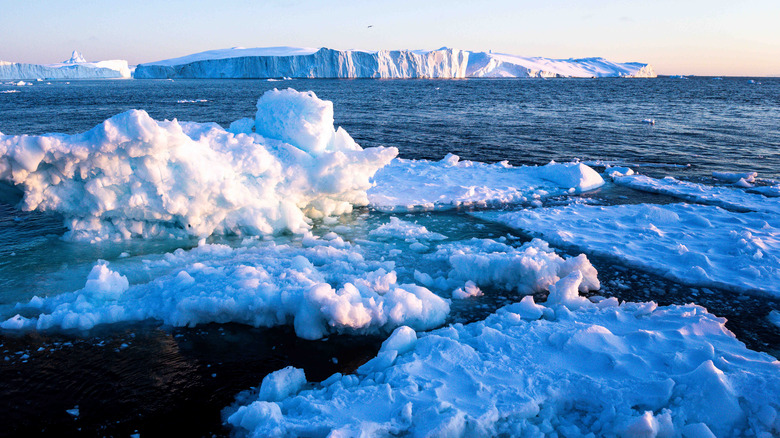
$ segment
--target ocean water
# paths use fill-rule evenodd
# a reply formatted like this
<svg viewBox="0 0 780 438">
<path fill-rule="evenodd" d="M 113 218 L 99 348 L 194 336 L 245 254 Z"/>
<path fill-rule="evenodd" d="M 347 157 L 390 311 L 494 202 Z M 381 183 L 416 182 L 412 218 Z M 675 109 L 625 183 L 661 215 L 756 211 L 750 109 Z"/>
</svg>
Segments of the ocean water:
<svg viewBox="0 0 780 438">
<path fill-rule="evenodd" d="M 723 78 L 658 79 L 648 80 L 312 80 L 267 81 L 253 80 L 139 80 L 54 82 L 27 87 L 0 86 L 0 90 L 21 88 L 19 93 L 0 93 L 0 131 L 6 134 L 78 133 L 128 109 L 144 109 L 154 118 L 227 124 L 236 119 L 254 116 L 257 99 L 265 90 L 288 87 L 313 91 L 321 98 L 334 102 L 336 124 L 344 127 L 362 147 L 396 146 L 404 158 L 439 160 L 451 152 L 465 159 L 489 162 L 506 160 L 515 165 L 577 160 L 626 164 L 649 175 L 710 182 L 712 171 L 757 172 L 762 179 L 780 181 L 780 78 Z M 0 418 L 15 419 L 0 435 L 83 433 L 89 435 L 157 434 L 183 430 L 194 435 L 224 435 L 219 412 L 241 391 L 257 385 L 268 372 L 290 365 L 304 368 L 310 381 L 320 380 L 335 372 L 350 372 L 377 352 L 381 337 L 334 336 L 322 341 L 301 341 L 289 328 L 259 329 L 233 324 L 174 329 L 151 322 L 97 328 L 88 334 L 58 333 L 0 334 Z M 193 240 L 159 241 L 130 241 L 119 244 L 93 244 L 62 241 L 63 223 L 57 215 L 17 211 L 13 189 L 0 188 L 0 310 L 5 316 L 14 304 L 41 294 L 79 289 L 97 259 L 120 263 L 121 253 L 151 257 L 198 244 Z M 615 279 L 628 288 L 603 288 L 598 294 L 636 301 L 656 300 L 660 305 L 695 302 L 730 320 L 727 326 L 751 348 L 780 355 L 780 331 L 762 316 L 780 307 L 777 299 L 710 289 L 706 292 L 623 266 L 608 258 L 590 257 L 604 285 Z M 512 237 L 521 241 L 530 239 L 516 231 L 468 216 L 462 211 L 411 214 L 411 219 L 454 239 Z M 482 318 L 518 296 L 488 289 L 482 298 L 454 303 L 450 322 L 467 322 Z M 612 186 L 586 195 L 606 203 L 645 202 L 664 203 L 678 200 Z M 351 229 L 351 238 L 363 239 L 370 228 L 387 220 L 387 214 L 361 208 L 343 220 Z M 410 253 L 397 261 L 410 272 L 420 260 Z M 313 232 L 325 235 L 331 228 L 319 223 Z M 81 413 L 77 418 L 65 412 L 78 404 Z M 235 244 L 230 237 L 212 237 L 212 241 Z M 279 241 L 295 243 L 295 236 L 278 236 Z M 655 119 L 656 125 L 644 124 L 642 119 Z"/>
</svg>

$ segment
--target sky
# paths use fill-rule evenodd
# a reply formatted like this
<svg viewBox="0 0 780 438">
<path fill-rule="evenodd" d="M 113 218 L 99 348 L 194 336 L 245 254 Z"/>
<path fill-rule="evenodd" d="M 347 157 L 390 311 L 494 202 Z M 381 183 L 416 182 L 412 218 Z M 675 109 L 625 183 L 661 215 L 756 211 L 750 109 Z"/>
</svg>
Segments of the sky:
<svg viewBox="0 0 780 438">
<path fill-rule="evenodd" d="M 596 0 L 564 1 L 553 0 L 439 1 L 432 0 L 360 1 L 322 0 L 220 1 L 142 0 L 126 1 L 0 0 L 0 60 L 30 63 L 54 63 L 68 59 L 72 50 L 80 50 L 87 60 L 126 59 L 132 64 L 155 61 L 220 48 L 287 46 L 374 50 L 387 49 L 434 49 L 443 47 L 555 58 L 602 57 L 619 62 L 635 61 L 649 63 L 662 75 L 780 76 L 780 0 L 694 0 L 618 1 Z"/>
</svg>

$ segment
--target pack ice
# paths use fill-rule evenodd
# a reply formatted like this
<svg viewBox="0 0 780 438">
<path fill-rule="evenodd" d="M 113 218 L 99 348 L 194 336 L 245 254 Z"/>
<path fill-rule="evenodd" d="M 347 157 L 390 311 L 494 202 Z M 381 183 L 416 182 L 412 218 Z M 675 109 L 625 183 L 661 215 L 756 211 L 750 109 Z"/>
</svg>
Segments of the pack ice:
<svg viewBox="0 0 780 438">
<path fill-rule="evenodd" d="M 433 50 L 388 50 L 374 51 L 344 50 L 285 47 L 255 48 L 236 48 L 207 51 L 181 57 L 142 64 L 137 67 L 134 74 L 135 78 L 320 78 L 446 78 L 493 77 L 656 77 L 651 65 L 635 62 L 617 63 L 601 58 L 569 59 L 553 59 L 537 57 L 526 57 L 488 52 L 473 52 L 448 48 Z"/>
<path fill-rule="evenodd" d="M 60 63 L 48 64 L 31 64 L 0 61 L 0 79 L 94 79 L 117 78 L 131 78 L 131 71 L 126 60 L 111 60 L 92 62 L 88 62 L 79 52 L 74 50 L 70 59 Z"/>
<path fill-rule="evenodd" d="M 659 307 L 654 303 L 620 303 L 614 298 L 591 301 L 577 294 L 583 276 L 577 271 L 553 284 L 547 304 L 539 305 L 530 296 L 499 310 L 485 320 L 466 325 L 458 324 L 421 334 L 408 327 L 399 327 L 384 343 L 376 357 L 360 367 L 354 375 L 335 374 L 320 383 L 307 383 L 303 371 L 290 367 L 265 376 L 258 391 L 241 395 L 236 405 L 226 410 L 226 421 L 238 431 L 249 436 L 605 436 L 644 437 L 776 436 L 780 431 L 780 362 L 766 354 L 750 351 L 725 328 L 724 321 L 696 305 Z"/>
</svg>

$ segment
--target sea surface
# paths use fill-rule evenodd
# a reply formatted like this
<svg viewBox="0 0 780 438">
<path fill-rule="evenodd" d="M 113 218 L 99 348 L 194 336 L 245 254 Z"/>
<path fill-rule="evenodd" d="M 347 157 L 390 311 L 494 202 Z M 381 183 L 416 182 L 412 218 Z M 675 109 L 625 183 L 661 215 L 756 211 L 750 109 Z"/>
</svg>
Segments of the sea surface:
<svg viewBox="0 0 780 438">
<path fill-rule="evenodd" d="M 273 87 L 309 90 L 334 103 L 336 125 L 343 127 L 362 147 L 396 146 L 403 158 L 440 160 L 449 152 L 464 159 L 489 162 L 506 160 L 513 165 L 536 165 L 578 159 L 594 165 L 609 163 L 627 165 L 647 175 L 712 183 L 712 171 L 739 172 L 756 171 L 766 184 L 780 179 L 780 78 L 693 78 L 615 79 L 491 80 L 125 80 L 40 82 L 22 88 L 0 83 L 0 90 L 19 90 L 14 93 L 0 93 L 0 132 L 7 134 L 80 133 L 123 111 L 142 108 L 154 118 L 216 123 L 225 126 L 242 117 L 254 117 L 257 98 Z M 226 436 L 219 413 L 242 391 L 258 385 L 266 374 L 289 365 L 304 368 L 309 381 L 321 380 L 335 372 L 350 372 L 377 353 L 382 337 L 336 335 L 320 341 L 299 340 L 290 328 L 262 329 L 227 323 L 175 329 L 151 322 L 100 327 L 88 333 L 56 333 L 0 334 L 0 436 L 51 435 L 119 436 L 173 434 L 181 436 Z M 62 241 L 65 228 L 57 215 L 18 211 L 16 193 L 6 187 L 0 190 L 0 310 L 5 316 L 14 304 L 39 294 L 80 289 L 95 260 L 118 261 L 123 253 L 151 256 L 197 245 L 197 241 L 130 241 L 119 244 L 94 244 Z M 780 301 L 764 296 L 690 287 L 624 266 L 608 258 L 590 257 L 605 287 L 598 294 L 636 301 L 656 300 L 661 305 L 694 302 L 729 320 L 726 326 L 751 348 L 780 356 L 780 330 L 764 318 Z M 530 237 L 457 211 L 415 213 L 410 219 L 456 239 L 511 236 L 524 241 Z M 470 322 L 520 298 L 500 291 L 487 291 L 484 297 L 454 304 L 450 322 Z M 607 203 L 680 202 L 672 198 L 612 186 L 584 195 Z M 355 239 L 388 219 L 388 214 L 360 208 L 352 216 Z M 400 258 L 400 264 L 412 269 L 419 260 L 412 256 Z M 212 241 L 234 244 L 230 237 L 212 237 Z M 322 223 L 314 232 L 324 234 L 330 229 Z M 627 287 L 610 289 L 610 279 Z"/>
</svg>

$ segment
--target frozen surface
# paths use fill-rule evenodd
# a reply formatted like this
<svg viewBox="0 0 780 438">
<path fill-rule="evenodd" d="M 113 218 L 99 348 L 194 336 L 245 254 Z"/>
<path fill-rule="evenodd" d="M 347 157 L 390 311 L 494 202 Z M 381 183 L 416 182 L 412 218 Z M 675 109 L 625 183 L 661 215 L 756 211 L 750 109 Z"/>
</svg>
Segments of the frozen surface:
<svg viewBox="0 0 780 438">
<path fill-rule="evenodd" d="M 605 206 L 572 205 L 560 208 L 546 208 L 526 210 L 506 214 L 486 213 L 480 217 L 532 232 L 555 244 L 574 246 L 587 252 L 616 257 L 627 263 L 691 285 L 715 286 L 736 290 L 754 290 L 780 296 L 780 219 L 776 214 L 755 212 L 737 213 L 714 206 L 679 204 L 661 205 L 640 204 Z"/>
<path fill-rule="evenodd" d="M 739 211 L 754 211 L 780 214 L 780 200 L 730 187 L 719 187 L 684 181 L 671 177 L 666 177 L 662 179 L 657 179 L 642 175 L 615 176 L 613 179 L 616 184 L 627 186 L 639 190 L 670 195 L 693 202 L 715 205 Z M 745 181 L 744 177 L 755 176 L 751 174 L 730 174 L 720 173 L 720 178 L 727 176 L 732 178 L 731 182 Z"/>
<path fill-rule="evenodd" d="M 385 50 L 375 51 L 343 50 L 284 47 L 256 48 L 236 48 L 208 51 L 177 58 L 140 64 L 133 75 L 137 78 L 397 78 L 532 77 L 656 77 L 651 65 L 635 62 L 617 63 L 600 58 L 568 59 L 553 59 L 467 51 L 456 49 L 443 48 L 436 50 Z"/>
<path fill-rule="evenodd" d="M 0 179 L 16 185 L 24 191 L 21 209 L 55 211 L 63 215 L 71 237 L 94 240 L 138 237 L 207 236 L 213 233 L 260 234 L 284 231 L 303 232 L 309 228 L 310 219 L 350 212 L 353 205 L 367 205 L 366 190 L 371 187 L 370 179 L 378 169 L 389 163 L 397 153 L 396 148 L 373 148 L 362 150 L 342 128 L 334 129 L 332 103 L 320 100 L 312 92 L 300 93 L 290 89 L 268 91 L 258 102 L 256 129 L 259 133 L 235 134 L 226 131 L 218 125 L 154 120 L 144 111 L 134 110 L 112 117 L 86 133 L 74 135 L 54 134 L 38 136 L 0 136 Z"/>
<path fill-rule="evenodd" d="M 659 307 L 653 302 L 620 304 L 613 298 L 594 303 L 576 296 L 581 275 L 574 273 L 554 285 L 562 299 L 558 304 L 536 305 L 531 297 L 501 309 L 485 320 L 467 325 L 460 324 L 413 336 L 404 326 L 396 330 L 373 359 L 359 368 L 356 375 L 334 375 L 322 382 L 303 386 L 300 391 L 282 399 L 261 396 L 228 410 L 227 423 L 253 436 L 583 436 L 776 436 L 780 431 L 780 363 L 769 355 L 750 351 L 725 328 L 724 321 L 696 305 Z M 273 373 L 269 380 L 283 380 L 290 370 Z"/>
<path fill-rule="evenodd" d="M 329 240 L 307 237 L 298 245 L 261 242 L 238 248 L 204 243 L 191 251 L 178 250 L 156 260 L 127 261 L 116 269 L 101 261 L 93 267 L 82 290 L 44 297 L 34 297 L 28 303 L 18 304 L 14 311 L 20 313 L 5 320 L 0 327 L 7 330 L 90 329 L 99 324 L 152 319 L 174 326 L 193 326 L 197 324 L 235 322 L 256 326 L 292 325 L 299 337 L 315 340 L 334 332 L 364 333 L 387 332 L 402 324 L 418 329 L 428 329 L 441 325 L 449 312 L 449 303 L 424 287 L 412 284 L 398 284 L 392 262 L 376 262 L 365 259 L 360 249 L 332 235 Z M 147 279 L 130 285 L 127 275 L 143 278 L 146 272 Z"/>
<path fill-rule="evenodd" d="M 131 71 L 126 60 L 112 60 L 92 62 L 87 62 L 81 54 L 74 50 L 70 59 L 61 63 L 49 64 L 30 64 L 0 61 L 0 79 L 90 79 L 113 78 L 131 78 Z"/>
<path fill-rule="evenodd" d="M 491 164 L 462 160 L 458 156 L 450 154 L 440 161 L 397 159 L 377 173 L 375 177 L 376 185 L 368 191 L 370 204 L 379 209 L 388 211 L 423 210 L 455 208 L 462 205 L 475 205 L 480 206 L 503 203 L 528 203 L 536 201 L 544 197 L 592 190 L 604 184 L 602 177 L 593 169 L 582 163 L 551 163 L 544 166 L 532 166 L 514 167 L 505 162 Z"/>
<path fill-rule="evenodd" d="M 418 273 L 418 281 L 429 287 L 446 290 L 447 289 L 463 288 L 463 292 L 468 293 L 468 282 L 480 287 L 487 286 L 527 294 L 546 290 L 559 280 L 575 272 L 580 272 L 583 276 L 579 284 L 581 291 L 597 290 L 600 286 L 596 270 L 585 255 L 564 258 L 551 249 L 548 243 L 540 239 L 535 239 L 518 247 L 490 239 L 470 239 L 463 241 L 442 244 L 438 246 L 436 251 L 425 256 L 424 260 L 444 262 L 447 269 L 426 277 Z M 463 297 L 459 291 L 459 298 Z"/>
</svg>

